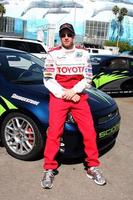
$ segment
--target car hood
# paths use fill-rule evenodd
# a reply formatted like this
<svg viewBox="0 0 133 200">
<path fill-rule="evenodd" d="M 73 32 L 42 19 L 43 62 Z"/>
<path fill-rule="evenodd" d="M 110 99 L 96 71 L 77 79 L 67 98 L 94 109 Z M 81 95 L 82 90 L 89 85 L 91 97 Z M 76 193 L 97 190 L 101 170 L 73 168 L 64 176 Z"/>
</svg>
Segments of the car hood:
<svg viewBox="0 0 133 200">
<path fill-rule="evenodd" d="M 98 111 L 102 110 L 103 111 L 105 109 L 113 106 L 117 104 L 116 103 L 114 99 L 110 96 L 104 92 L 93 87 L 92 88 L 87 90 L 89 96 L 88 101 L 92 107 L 91 106 L 93 112 L 94 111 Z"/>
<path fill-rule="evenodd" d="M 90 104 L 92 111 L 99 111 L 105 109 L 114 105 L 115 104 L 116 104 L 113 98 L 111 97 L 107 94 L 93 87 L 90 87 L 92 88 L 86 90 L 85 92 L 87 93 L 89 98 L 88 97 L 88 101 Z M 34 94 L 41 100 L 42 98 L 42 100 L 48 96 L 49 94 L 48 90 L 45 88 L 43 84 L 39 85 L 29 85 L 23 86 L 24 90 L 26 87 L 26 90 L 29 89 L 29 93 Z"/>
</svg>

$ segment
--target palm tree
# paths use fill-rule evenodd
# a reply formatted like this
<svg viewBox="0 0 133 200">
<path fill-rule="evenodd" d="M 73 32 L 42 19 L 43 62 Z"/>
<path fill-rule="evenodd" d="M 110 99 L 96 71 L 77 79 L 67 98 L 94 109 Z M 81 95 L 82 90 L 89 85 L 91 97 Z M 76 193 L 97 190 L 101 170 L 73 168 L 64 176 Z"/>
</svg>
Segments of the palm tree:
<svg viewBox="0 0 133 200">
<path fill-rule="evenodd" d="M 118 46 L 118 42 L 119 44 L 120 37 L 123 33 L 123 29 L 122 22 L 125 16 L 126 14 L 127 16 L 128 10 L 127 9 L 123 7 L 124 8 L 119 8 L 117 5 L 113 7 L 112 10 L 113 14 L 115 15 L 115 19 L 117 24 L 117 31 L 118 29 L 117 33 L 118 31 L 116 38 L 117 44 L 117 48 Z"/>
<path fill-rule="evenodd" d="M 117 5 L 113 7 L 112 10 L 112 11 L 115 16 L 115 20 L 114 18 L 111 22 L 111 27 L 113 31 L 111 37 L 113 41 L 114 39 L 115 32 L 117 29 L 118 24 L 117 21 L 117 16 L 119 12 L 119 7 Z"/>
<path fill-rule="evenodd" d="M 118 14 L 120 9 L 119 8 L 117 5 L 112 8 L 112 12 L 116 15 Z"/>
<path fill-rule="evenodd" d="M 0 15 L 2 18 L 4 13 L 5 15 L 6 11 L 6 10 L 3 4 L 0 4 Z"/>
<path fill-rule="evenodd" d="M 3 4 L 0 4 L 0 31 L 4 30 L 3 29 L 3 14 L 7 13 L 6 12 L 6 10 Z"/>
</svg>

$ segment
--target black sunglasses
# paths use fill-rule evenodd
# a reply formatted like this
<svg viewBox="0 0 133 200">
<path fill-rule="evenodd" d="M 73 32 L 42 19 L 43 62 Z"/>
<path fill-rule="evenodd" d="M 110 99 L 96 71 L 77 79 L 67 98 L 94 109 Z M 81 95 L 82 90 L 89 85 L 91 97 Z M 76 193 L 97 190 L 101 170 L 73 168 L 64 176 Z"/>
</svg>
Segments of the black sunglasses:
<svg viewBox="0 0 133 200">
<path fill-rule="evenodd" d="M 74 35 L 70 33 L 62 33 L 64 34 L 60 34 L 61 39 L 62 38 L 66 37 L 67 34 L 67 37 L 73 37 Z"/>
</svg>

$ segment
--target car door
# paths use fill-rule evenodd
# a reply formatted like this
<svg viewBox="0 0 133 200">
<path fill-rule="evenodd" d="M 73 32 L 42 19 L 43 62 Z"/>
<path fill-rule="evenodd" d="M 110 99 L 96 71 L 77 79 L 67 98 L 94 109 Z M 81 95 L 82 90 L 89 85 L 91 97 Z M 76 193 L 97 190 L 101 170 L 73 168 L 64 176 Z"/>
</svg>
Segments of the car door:
<svg viewBox="0 0 133 200">
<path fill-rule="evenodd" d="M 127 67 L 123 73 L 126 73 L 124 74 L 128 76 L 127 77 L 123 79 L 120 86 L 121 90 L 125 93 L 133 93 L 133 58 L 127 58 L 128 62 L 128 66 Z"/>
<path fill-rule="evenodd" d="M 110 57 L 110 58 L 105 60 L 102 62 L 101 63 L 100 71 L 96 78 L 96 87 L 103 90 L 103 91 L 108 92 L 116 93 L 121 91 L 122 90 L 122 85 L 125 81 L 129 79 L 130 73 L 129 74 L 130 70 L 129 59 L 125 57 Z"/>
</svg>

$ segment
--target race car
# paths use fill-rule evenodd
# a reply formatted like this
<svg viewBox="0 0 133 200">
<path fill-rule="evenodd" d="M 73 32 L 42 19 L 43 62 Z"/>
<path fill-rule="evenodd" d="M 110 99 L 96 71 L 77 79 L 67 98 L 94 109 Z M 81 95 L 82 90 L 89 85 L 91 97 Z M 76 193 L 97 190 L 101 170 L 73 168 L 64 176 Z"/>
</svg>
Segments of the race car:
<svg viewBox="0 0 133 200">
<path fill-rule="evenodd" d="M 111 95 L 117 94 L 118 95 L 125 95 L 123 94 L 133 95 L 133 57 L 131 56 L 127 56 L 122 54 L 114 55 L 102 55 L 98 54 L 96 55 L 92 55 L 90 56 L 91 60 L 94 77 L 93 78 L 93 86 Z"/>
<path fill-rule="evenodd" d="M 49 99 L 49 91 L 45 87 L 43 83 L 43 71 L 45 67 L 44 61 L 26 52 L 1 47 L 0 50 L 0 121 L 0 139 L 9 154 L 17 159 L 26 160 L 35 160 L 41 155 L 44 149 L 47 134 L 49 113 L 48 107 Z M 115 142 L 120 128 L 120 115 L 118 107 L 114 99 L 105 93 L 93 87 L 85 91 L 88 95 L 88 102 L 90 105 L 95 127 L 97 134 L 97 144 L 100 153 L 104 149 L 106 149 Z M 64 126 L 64 132 L 60 142 L 60 149 L 59 153 L 63 159 L 80 158 L 85 156 L 81 134 L 70 112 Z"/>
</svg>

